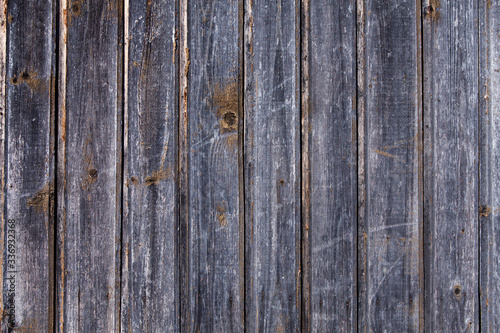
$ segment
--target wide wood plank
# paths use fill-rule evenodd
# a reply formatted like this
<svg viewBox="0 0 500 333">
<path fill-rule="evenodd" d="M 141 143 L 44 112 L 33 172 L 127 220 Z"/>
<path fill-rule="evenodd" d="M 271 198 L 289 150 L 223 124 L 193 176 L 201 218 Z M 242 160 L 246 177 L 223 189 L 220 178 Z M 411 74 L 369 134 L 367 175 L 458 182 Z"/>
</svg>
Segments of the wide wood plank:
<svg viewBox="0 0 500 333">
<path fill-rule="evenodd" d="M 498 176 L 500 172 L 500 42 L 500 1 L 480 0 L 479 5 L 479 67 L 480 139 L 480 203 L 479 210 L 481 243 L 480 248 L 480 282 L 481 332 L 500 332 L 500 305 L 497 301 L 500 297 L 500 227 L 500 180 Z"/>
<path fill-rule="evenodd" d="M 187 294 L 181 296 L 181 302 L 189 302 L 186 306 L 188 321 L 184 329 L 189 332 L 243 332 L 243 285 L 243 217 L 240 213 L 243 192 L 240 183 L 241 170 L 239 166 L 241 159 L 240 139 L 241 107 L 241 95 L 240 26 L 242 1 L 229 0 L 219 1 L 189 0 L 187 8 L 187 62 L 180 74 L 186 76 L 186 106 L 187 144 L 187 200 L 181 204 L 186 204 L 188 245 L 187 258 L 188 271 L 187 280 Z"/>
<path fill-rule="evenodd" d="M 358 70 L 363 71 L 363 80 L 359 82 L 359 97 L 362 101 L 359 113 L 360 142 L 359 151 L 362 156 L 359 167 L 360 188 L 358 242 L 359 260 L 358 280 L 359 284 L 359 332 L 422 332 L 422 247 L 421 142 L 421 101 L 420 28 L 419 1 L 391 1 L 357 1 L 363 11 L 358 18 L 362 22 L 360 58 L 362 63 Z"/>
<path fill-rule="evenodd" d="M 344 332 L 356 332 L 356 264 L 357 204 L 356 104 L 356 3 L 352 0 L 346 0 L 339 3 L 324 0 L 308 2 L 309 26 L 308 31 L 303 31 L 308 45 L 302 49 L 302 59 L 309 59 L 302 72 L 302 82 L 307 83 L 307 103 L 303 102 L 303 152 L 307 161 L 302 165 L 303 181 L 309 184 L 305 189 L 304 214 L 308 209 L 303 231 L 308 234 L 309 256 L 302 258 L 304 272 L 310 271 L 310 276 L 304 274 L 304 303 L 310 302 L 309 308 L 302 314 L 303 326 L 306 331 L 321 332 L 333 331 Z"/>
<path fill-rule="evenodd" d="M 427 1 L 423 3 L 424 89 L 424 185 L 425 270 L 425 330 L 432 332 L 478 332 L 479 328 L 478 264 L 479 260 L 478 209 L 478 76 L 478 1 Z"/>
<path fill-rule="evenodd" d="M 0 29 L 0 71 L 2 92 L 1 96 L 0 115 L 3 118 L 6 111 L 5 159 L 2 151 L 1 187 L 5 192 L 5 199 L 2 195 L 2 230 L 3 284 L 2 331 L 7 332 L 14 331 L 51 331 L 53 327 L 54 239 L 53 207 L 54 183 L 54 137 L 55 68 L 54 55 L 55 45 L 53 29 L 55 23 L 54 2 L 49 0 L 35 2 L 18 0 L 0 4 L 4 15 Z M 5 59 L 5 28 L 7 22 L 7 56 Z M 4 141 L 2 137 L 2 149 Z"/>
<path fill-rule="evenodd" d="M 300 299 L 301 295 L 300 262 L 300 103 L 299 52 L 300 44 L 299 11 L 300 1 L 283 1 L 245 0 L 245 112 L 244 116 L 245 186 L 245 270 L 246 292 L 245 320 L 246 330 L 251 332 L 262 331 L 294 332 L 300 330 Z"/>
<path fill-rule="evenodd" d="M 126 62 L 125 89 L 124 198 L 122 254 L 122 279 L 121 332 L 144 332 L 177 331 L 179 310 L 177 229 L 178 213 L 177 206 L 178 110 L 177 79 L 178 75 L 176 7 L 176 0 L 157 0 L 153 1 L 125 1 L 125 22 Z"/>
<path fill-rule="evenodd" d="M 57 332 L 119 332 L 120 225 L 122 135 L 121 130 L 121 59 L 122 51 L 121 28 L 122 13 L 121 2 L 116 0 L 102 1 L 61 1 L 60 83 L 58 167 L 57 188 L 58 194 L 57 309 Z"/>
</svg>

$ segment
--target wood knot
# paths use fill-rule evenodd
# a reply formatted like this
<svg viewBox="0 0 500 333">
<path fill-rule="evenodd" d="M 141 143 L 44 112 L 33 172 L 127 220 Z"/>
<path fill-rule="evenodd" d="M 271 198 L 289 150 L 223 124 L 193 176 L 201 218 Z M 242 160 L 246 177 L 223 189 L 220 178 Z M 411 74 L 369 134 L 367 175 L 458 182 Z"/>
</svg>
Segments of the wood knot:
<svg viewBox="0 0 500 333">
<path fill-rule="evenodd" d="M 462 287 L 459 285 L 455 285 L 453 288 L 453 292 L 455 297 L 458 299 L 460 299 L 462 296 Z"/>
<path fill-rule="evenodd" d="M 89 177 L 92 179 L 96 179 L 98 174 L 97 170 L 95 168 L 91 168 L 89 171 Z"/>
</svg>

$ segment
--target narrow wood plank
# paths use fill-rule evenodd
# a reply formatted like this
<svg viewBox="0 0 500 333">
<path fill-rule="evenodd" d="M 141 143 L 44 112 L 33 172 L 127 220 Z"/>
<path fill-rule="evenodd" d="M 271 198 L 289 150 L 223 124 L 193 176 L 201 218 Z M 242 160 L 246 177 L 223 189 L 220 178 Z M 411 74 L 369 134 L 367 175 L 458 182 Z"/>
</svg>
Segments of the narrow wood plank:
<svg viewBox="0 0 500 333">
<path fill-rule="evenodd" d="M 245 0 L 245 113 L 244 117 L 245 169 L 245 251 L 246 289 L 245 324 L 248 331 L 270 331 L 295 332 L 300 330 L 300 239 L 300 97 L 299 56 L 300 40 L 299 15 L 300 1 L 283 1 L 269 2 L 261 0 Z"/>
<path fill-rule="evenodd" d="M 450 332 L 478 332 L 479 328 L 478 264 L 479 260 L 478 209 L 478 62 L 478 1 L 449 2 L 432 0 L 423 3 L 424 89 L 424 182 L 424 192 L 425 268 L 425 330 L 431 332 L 443 331 Z"/>
<path fill-rule="evenodd" d="M 123 257 L 122 277 L 121 332 L 143 332 L 178 331 L 179 316 L 177 225 L 178 218 L 177 199 L 178 119 L 178 66 L 176 0 L 155 0 L 151 1 L 125 1 L 126 76 L 125 109 L 124 204 L 122 253 Z"/>
<path fill-rule="evenodd" d="M 61 9 L 62 45 L 60 74 L 63 87 L 60 91 L 59 127 L 58 200 L 58 279 L 57 328 L 58 332 L 114 332 L 119 331 L 120 226 L 121 178 L 121 91 L 120 78 L 122 46 L 121 33 L 122 10 L 120 1 L 67 1 Z"/>
<path fill-rule="evenodd" d="M 360 254 L 359 265 L 359 331 L 416 332 L 422 331 L 422 251 L 422 197 L 421 130 L 422 110 L 420 94 L 421 90 L 420 39 L 420 6 L 419 1 L 364 1 L 362 20 L 362 67 L 358 69 L 364 72 L 359 96 L 364 107 L 359 134 L 362 138 L 359 149 L 363 157 L 359 175 L 362 195 L 359 208 L 363 211 L 359 220 L 358 249 Z"/>
<path fill-rule="evenodd" d="M 229 0 L 219 1 L 191 0 L 187 8 L 187 20 L 189 24 L 187 34 L 188 62 L 189 66 L 184 72 L 187 82 L 187 141 L 188 148 L 187 169 L 187 200 L 188 256 L 188 302 L 189 320 L 187 332 L 243 332 L 243 284 L 243 239 L 240 235 L 240 226 L 243 222 L 239 211 L 243 193 L 240 188 L 240 173 L 239 162 L 241 153 L 239 141 L 241 75 L 240 64 L 240 25 L 242 1 Z"/>
<path fill-rule="evenodd" d="M 481 332 L 500 332 L 500 305 L 497 301 L 500 297 L 500 231 L 498 227 L 500 220 L 500 183 L 498 177 L 500 170 L 500 81 L 500 1 L 480 0 L 479 5 L 479 76 L 480 130 L 480 203 L 479 210 L 481 243 L 480 248 L 480 294 Z"/>
<path fill-rule="evenodd" d="M 55 44 L 53 32 L 54 16 L 54 3 L 49 0 L 35 2 L 19 0 L 9 1 L 7 9 L 4 1 L 2 9 L 7 16 L 7 55 L 6 82 L 4 78 L 5 72 L 5 17 L 3 17 L 1 66 L 2 86 L 6 83 L 6 150 L 5 161 L 6 183 L 3 182 L 4 173 L 2 171 L 2 191 L 5 185 L 5 216 L 2 216 L 4 243 L 2 247 L 3 257 L 3 286 L 4 294 L 2 318 L 2 331 L 24 330 L 29 331 L 51 331 L 53 327 L 53 269 L 54 237 L 53 209 L 54 179 L 54 110 L 55 92 L 53 84 L 55 80 L 54 56 Z M 4 103 L 2 98 L 2 116 L 4 111 Z"/>
<path fill-rule="evenodd" d="M 356 332 L 356 279 L 357 191 L 356 72 L 356 4 L 354 0 L 344 0 L 340 4 L 325 0 L 309 2 L 309 12 L 310 18 L 308 55 L 309 83 L 309 112 L 303 112 L 303 117 L 307 116 L 307 127 L 301 131 L 307 136 L 307 143 L 302 152 L 308 154 L 309 174 L 309 187 L 306 191 L 309 203 L 309 221 L 304 221 L 306 230 L 309 234 L 310 258 L 310 269 L 310 329 L 314 332 L 325 332 L 334 330 L 340 332 Z"/>
<path fill-rule="evenodd" d="M 5 209 L 5 200 L 6 196 L 5 179 L 5 172 L 6 168 L 5 161 L 6 157 L 5 153 L 6 125 L 6 71 L 7 49 L 6 40 L 7 42 L 7 0 L 1 0 L 0 3 L 0 87 L 0 208 L 0 222 L 2 227 L 0 229 L 0 258 L 0 286 L 0 313 L 5 313 L 4 319 L 0 321 L 0 329 L 4 330 L 8 326 L 8 322 L 10 310 L 6 308 L 6 302 L 4 297 L 9 297 L 8 287 L 4 285 L 4 273 L 8 268 L 8 252 L 4 252 L 5 246 L 5 235 L 9 232 L 6 230 Z"/>
</svg>

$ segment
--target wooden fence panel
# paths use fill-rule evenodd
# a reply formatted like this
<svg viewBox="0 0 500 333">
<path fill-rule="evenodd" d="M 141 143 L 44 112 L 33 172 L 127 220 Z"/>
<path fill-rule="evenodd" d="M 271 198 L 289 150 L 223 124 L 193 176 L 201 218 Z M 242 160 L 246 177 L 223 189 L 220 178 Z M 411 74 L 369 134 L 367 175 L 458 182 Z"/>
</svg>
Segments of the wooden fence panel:
<svg viewBox="0 0 500 333">
<path fill-rule="evenodd" d="M 59 135 L 58 194 L 60 206 L 58 220 L 58 281 L 57 328 L 59 332 L 115 332 L 119 330 L 120 278 L 121 165 L 122 143 L 121 124 L 121 63 L 122 47 L 121 32 L 122 8 L 118 0 L 102 1 L 67 1 L 61 11 L 64 43 L 61 57 L 65 59 L 59 71 L 64 89 L 60 93 L 59 126 L 58 131 Z"/>
<path fill-rule="evenodd" d="M 500 171 L 500 112 L 500 1 L 487 1 L 481 0 L 479 4 L 479 87 L 480 147 L 480 201 L 479 210 L 481 243 L 480 248 L 480 294 L 481 332 L 498 332 L 500 328 L 500 305 L 498 301 L 500 297 L 500 231 L 498 227 L 500 222 Z"/>
<path fill-rule="evenodd" d="M 445 1 L 431 0 L 343 0 L 339 2 L 299 0 L 141 0 L 0 0 L 0 176 L 1 330 L 76 332 L 328 332 L 457 332 L 500 331 L 500 252 L 499 145 L 500 117 L 500 2 L 496 0 Z"/>
<path fill-rule="evenodd" d="M 358 82 L 360 103 L 359 114 L 359 155 L 363 156 L 359 166 L 360 185 L 358 250 L 359 312 L 360 331 L 419 332 L 422 314 L 421 268 L 422 263 L 421 210 L 421 109 L 420 25 L 419 6 L 418 1 L 363 1 L 363 15 L 357 18 L 362 21 L 362 48 L 358 50 L 361 61 L 362 80 Z"/>
<path fill-rule="evenodd" d="M 54 37 L 55 7 L 53 1 L 15 1 L 3 2 L 1 9 L 4 13 L 0 42 L 2 58 L 1 76 L 2 95 L 1 116 L 3 120 L 5 109 L 7 130 L 4 134 L 6 155 L 1 171 L 2 189 L 6 192 L 1 202 L 6 205 L 2 219 L 3 282 L 4 288 L 2 314 L 2 331 L 24 330 L 29 331 L 51 331 L 53 326 L 54 258 L 54 226 L 53 219 L 54 165 L 55 65 L 54 51 L 55 43 Z M 7 19 L 7 46 L 5 42 L 5 19 Z M 4 57 L 6 45 L 7 58 Z M 6 96 L 2 93 L 6 88 Z"/>
<path fill-rule="evenodd" d="M 125 59 L 126 73 L 125 77 L 124 164 L 124 205 L 123 218 L 121 331 L 126 332 L 141 332 L 178 331 L 179 291 L 177 232 L 178 224 L 177 194 L 178 190 L 177 175 L 178 145 L 178 85 L 177 28 L 176 0 L 156 0 L 152 1 L 127 1 L 125 17 Z"/>
<path fill-rule="evenodd" d="M 275 331 L 294 332 L 300 330 L 300 299 L 301 295 L 300 262 L 300 163 L 299 56 L 300 41 L 299 36 L 299 1 L 285 1 L 269 2 L 261 0 L 246 0 L 245 5 L 245 110 L 244 118 L 245 142 L 245 246 L 246 294 L 245 319 L 246 329 L 250 331 Z"/>
<path fill-rule="evenodd" d="M 425 329 L 431 332 L 439 331 L 454 332 L 464 331 L 479 332 L 479 289 L 478 264 L 479 260 L 478 207 L 478 124 L 478 1 L 447 2 L 443 1 L 428 1 L 423 3 L 424 127 L 425 166 L 424 185 L 425 288 Z"/>
<path fill-rule="evenodd" d="M 304 221 L 304 236 L 308 235 L 309 244 L 302 244 L 309 247 L 309 255 L 302 258 L 304 273 L 310 269 L 310 274 L 304 275 L 304 303 L 310 302 L 310 313 L 303 313 L 304 328 L 316 332 L 331 331 L 333 327 L 340 332 L 356 332 L 357 298 L 356 294 L 357 174 L 356 89 L 356 2 L 351 0 L 347 0 L 340 3 L 328 1 L 317 1 L 309 2 L 309 17 L 304 18 L 310 22 L 309 31 L 303 31 L 304 40 L 307 37 L 308 49 L 302 48 L 302 59 L 307 55 L 308 63 L 302 69 L 303 81 L 308 80 L 308 86 L 303 88 L 303 94 L 307 94 L 308 102 L 303 104 L 302 139 L 304 143 L 302 153 L 308 166 L 303 168 L 303 181 L 309 184 L 305 188 L 303 209 L 308 212 Z M 310 261 L 310 267 L 306 264 Z"/>
<path fill-rule="evenodd" d="M 186 63 L 180 74 L 186 76 L 187 89 L 184 95 L 187 118 L 181 118 L 186 122 L 187 134 L 186 160 L 187 184 L 182 184 L 187 190 L 186 210 L 188 243 L 187 260 L 184 264 L 188 265 L 187 285 L 187 294 L 182 295 L 181 300 L 186 303 L 187 324 L 182 328 L 190 332 L 243 332 L 244 281 L 243 268 L 243 241 L 241 208 L 243 193 L 240 183 L 241 168 L 240 128 L 241 95 L 240 26 L 242 1 L 220 1 L 188 0 L 187 19 Z"/>
</svg>

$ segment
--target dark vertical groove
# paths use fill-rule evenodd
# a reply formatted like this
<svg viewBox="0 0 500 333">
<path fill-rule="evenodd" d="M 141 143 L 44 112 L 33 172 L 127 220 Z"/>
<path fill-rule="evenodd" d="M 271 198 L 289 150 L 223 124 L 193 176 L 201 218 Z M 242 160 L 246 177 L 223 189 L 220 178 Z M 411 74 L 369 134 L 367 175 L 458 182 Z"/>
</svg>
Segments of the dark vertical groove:
<svg viewBox="0 0 500 333">
<path fill-rule="evenodd" d="M 246 312 L 246 277 L 245 271 L 246 255 L 246 237 L 245 228 L 246 224 L 245 213 L 245 204 L 246 200 L 245 189 L 245 139 L 245 106 L 244 102 L 245 80 L 245 0 L 238 0 L 238 11 L 240 16 L 238 20 L 238 28 L 239 66 L 238 73 L 239 95 L 238 99 L 239 107 L 239 113 L 238 118 L 240 122 L 238 126 L 238 142 L 239 150 L 238 159 L 239 177 L 239 216 L 239 242 L 240 254 L 239 258 L 240 262 L 240 285 L 242 314 L 243 332 L 247 331 L 246 330 L 245 316 Z"/>
<path fill-rule="evenodd" d="M 55 56 L 54 66 L 55 78 L 54 86 L 50 88 L 54 89 L 54 141 L 54 173 L 53 200 L 49 200 L 49 205 L 53 204 L 53 207 L 49 207 L 49 212 L 51 212 L 53 221 L 52 225 L 53 238 L 52 236 L 53 245 L 51 263 L 53 276 L 50 277 L 53 288 L 52 297 L 52 305 L 53 309 L 52 314 L 52 332 L 56 333 L 57 311 L 57 299 L 56 295 L 57 285 L 57 277 L 56 268 L 58 229 L 57 217 L 58 207 L 58 171 L 58 151 L 59 147 L 58 143 L 59 131 L 58 121 L 59 117 L 59 52 L 60 24 L 59 15 L 60 1 L 66 1 L 64 0 L 56 0 L 55 3 L 54 18 L 54 22 L 53 26 L 55 27 L 54 38 L 55 47 L 54 48 Z"/>
<path fill-rule="evenodd" d="M 481 175 L 482 159 L 481 140 L 482 136 L 481 97 L 481 72 L 480 67 L 481 51 L 481 47 L 480 25 L 479 21 L 481 18 L 480 8 L 481 9 L 480 4 L 481 0 L 477 0 L 477 12 L 478 16 L 477 29 L 477 78 L 478 92 L 477 90 L 478 98 L 477 108 L 478 116 L 478 132 L 477 130 L 478 142 L 477 147 L 478 155 L 477 184 L 478 188 L 477 210 L 477 219 L 478 233 L 477 237 L 478 257 L 477 293 L 478 311 L 479 309 L 478 321 L 479 333 L 481 332 L 482 328 L 481 321 L 482 317 L 481 310 L 481 248 L 481 221 L 480 210 L 482 197 L 481 192 Z M 492 205 L 492 202 L 486 204 Z"/>
<path fill-rule="evenodd" d="M 419 143 L 422 147 L 419 151 L 419 163 L 421 166 L 420 170 L 421 202 L 422 207 L 421 210 L 421 229 L 420 233 L 421 237 L 421 266 L 420 264 L 422 284 L 420 287 L 422 292 L 420 298 L 421 306 L 419 307 L 420 311 L 421 321 L 419 327 L 419 332 L 424 332 L 425 326 L 425 272 L 425 246 L 426 242 L 425 235 L 425 170 L 424 156 L 425 148 L 424 132 L 425 126 L 425 112 L 424 103 L 425 99 L 424 68 L 424 59 L 423 55 L 424 43 L 423 9 L 422 0 L 418 0 L 417 5 L 419 6 L 418 10 L 420 14 L 420 31 L 418 35 L 420 36 L 420 49 L 418 57 L 420 60 L 420 89 L 421 113 L 420 115 L 421 119 L 420 138 Z"/>
<path fill-rule="evenodd" d="M 121 143 L 120 147 L 121 151 L 120 158 L 120 174 L 118 178 L 120 204 L 119 202 L 120 212 L 119 222 L 120 224 L 120 236 L 118 252 L 119 254 L 119 276 L 118 307 L 117 320 L 118 326 L 118 332 L 121 332 L 122 314 L 122 291 L 123 269 L 123 257 L 124 211 L 124 188 L 123 184 L 125 171 L 125 112 L 126 106 L 125 104 L 127 99 L 125 86 L 129 83 L 125 81 L 126 65 L 127 67 L 126 56 L 126 49 L 125 37 L 126 33 L 125 28 L 126 28 L 125 21 L 129 17 L 125 17 L 126 8 L 125 7 L 125 0 L 118 0 L 122 10 L 118 10 L 119 19 L 118 34 L 121 30 L 121 35 L 118 36 L 118 45 L 121 44 L 121 72 L 118 76 L 119 84 L 122 86 L 117 89 L 121 92 L 121 97 L 119 103 L 121 103 L 121 115 L 120 119 L 121 131 Z"/>
</svg>

